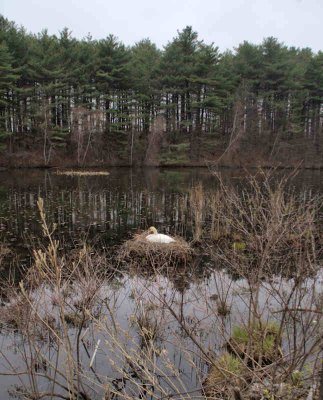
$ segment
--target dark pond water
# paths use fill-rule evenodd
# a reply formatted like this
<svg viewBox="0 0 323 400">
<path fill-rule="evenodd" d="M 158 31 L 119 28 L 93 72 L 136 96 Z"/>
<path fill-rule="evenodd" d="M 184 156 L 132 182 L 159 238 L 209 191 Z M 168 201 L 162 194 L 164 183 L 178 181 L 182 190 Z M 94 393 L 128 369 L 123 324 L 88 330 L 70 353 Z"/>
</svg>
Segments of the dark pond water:
<svg viewBox="0 0 323 400">
<path fill-rule="evenodd" d="M 58 175 L 53 170 L 17 170 L 0 172 L 0 238 L 2 243 L 19 253 L 22 249 L 41 237 L 41 232 L 37 202 L 38 196 L 44 199 L 48 224 L 57 224 L 56 232 L 68 243 L 73 240 L 99 238 L 102 243 L 107 246 L 117 243 L 132 235 L 134 231 L 154 225 L 163 232 L 189 237 L 188 214 L 187 210 L 189 190 L 200 182 L 206 191 L 211 191 L 217 188 L 217 180 L 207 168 L 185 169 L 143 169 L 133 170 L 125 168 L 111 168 L 109 176 L 74 177 Z M 300 172 L 292 182 L 298 190 L 307 190 L 320 191 L 323 187 L 323 171 L 304 170 Z M 246 172 L 238 169 L 222 169 L 221 174 L 227 184 L 243 186 L 243 182 Z M 277 176 L 290 172 L 278 171 Z"/>
<path fill-rule="evenodd" d="M 37 201 L 38 197 L 43 197 L 48 224 L 57 224 L 56 233 L 63 245 L 71 249 L 84 239 L 104 248 L 108 251 L 133 235 L 136 231 L 153 225 L 163 232 L 182 236 L 187 239 L 191 238 L 189 199 L 189 192 L 192 187 L 201 183 L 206 191 L 215 191 L 218 185 L 217 180 L 207 168 L 193 169 L 144 169 L 110 168 L 110 176 L 74 177 L 58 175 L 53 170 L 21 170 L 0 172 L 0 237 L 2 247 L 10 251 L 10 257 L 6 256 L 1 266 L 2 280 L 7 277 L 9 269 L 17 264 L 29 265 L 31 258 L 31 248 L 42 240 L 42 235 Z M 228 301 L 235 304 L 235 316 L 227 324 L 233 324 L 235 318 L 243 314 L 247 307 L 243 301 L 234 302 L 234 296 L 244 288 L 244 283 L 232 283 L 223 272 L 217 272 L 222 275 L 220 289 L 215 276 L 195 281 L 185 293 L 177 290 L 175 285 L 170 289 L 169 280 L 162 276 L 158 282 L 147 282 L 141 276 L 124 276 L 118 283 L 118 294 L 115 286 L 104 285 L 105 296 L 114 301 L 113 307 L 118 314 L 118 323 L 126 332 L 134 310 L 133 297 L 135 292 L 141 292 L 142 304 L 153 303 L 156 298 L 155 292 L 160 293 L 162 289 L 174 302 L 181 303 L 187 302 L 186 312 L 190 315 L 192 325 L 208 308 L 207 304 L 201 303 L 200 298 L 207 299 L 216 292 L 227 290 Z M 188 363 L 182 360 L 183 354 L 180 348 L 175 345 L 173 332 L 165 342 L 165 347 L 177 368 L 182 371 L 185 387 L 192 388 L 200 386 L 199 379 Z M 300 172 L 292 182 L 296 190 L 309 190 L 319 193 L 323 187 L 323 171 L 313 171 L 307 170 Z M 0 334 L 2 352 L 7 352 L 10 362 L 17 368 L 19 350 L 19 338 L 13 334 Z M 220 172 L 226 184 L 243 187 L 246 172 L 238 169 L 225 169 Z M 0 377 L 0 399 L 8 399 L 8 390 L 18 382 L 17 377 Z M 101 346 L 95 364 L 98 369 L 101 364 L 107 376 L 111 372 L 104 367 L 110 351 L 109 346 Z M 211 343 L 220 345 L 213 326 L 205 324 L 205 338 Z M 99 337 L 103 340 L 99 333 L 91 343 L 89 332 L 89 347 L 93 353 Z M 42 292 L 41 297 L 45 305 L 52 302 L 46 300 Z M 267 305 L 268 299 L 264 294 L 263 301 Z M 278 171 L 277 176 L 281 176 L 284 172 Z"/>
</svg>

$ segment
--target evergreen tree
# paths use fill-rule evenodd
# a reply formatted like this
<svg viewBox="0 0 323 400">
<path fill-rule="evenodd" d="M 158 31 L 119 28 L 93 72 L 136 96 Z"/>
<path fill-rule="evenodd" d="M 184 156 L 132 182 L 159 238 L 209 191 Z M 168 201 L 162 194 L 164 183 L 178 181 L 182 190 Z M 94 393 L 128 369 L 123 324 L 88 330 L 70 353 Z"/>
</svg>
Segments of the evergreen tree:
<svg viewBox="0 0 323 400">
<path fill-rule="evenodd" d="M 135 116 L 134 116 L 137 129 L 147 135 L 150 125 L 160 101 L 159 80 L 158 70 L 161 54 L 154 44 L 151 43 L 150 40 L 146 39 L 139 42 L 131 48 L 131 73 L 132 87 L 134 91 L 135 99 L 138 105 L 135 110 Z"/>
<path fill-rule="evenodd" d="M 150 133 L 157 114 L 163 113 L 166 121 L 165 143 L 185 143 L 190 149 L 190 158 L 196 160 L 200 158 L 203 145 L 212 134 L 220 142 L 227 143 L 231 140 L 234 129 L 245 133 L 254 145 L 266 138 L 271 153 L 278 138 L 290 139 L 304 135 L 306 141 L 315 143 L 318 151 L 322 134 L 323 68 L 323 53 L 313 54 L 310 49 L 289 48 L 271 36 L 258 45 L 244 41 L 233 51 L 220 54 L 216 45 L 204 43 L 190 26 L 185 27 L 161 51 L 147 38 L 128 48 L 113 35 L 101 40 L 93 40 L 90 35 L 80 41 L 73 38 L 68 28 L 64 28 L 59 35 L 49 35 L 46 30 L 37 35 L 29 34 L 22 28 L 0 15 L 0 133 L 3 143 L 7 136 L 11 151 L 17 151 L 21 148 L 42 148 L 45 162 L 49 162 L 53 150 L 60 148 L 78 152 L 78 159 L 83 159 L 90 148 L 101 160 L 110 154 L 126 160 L 134 145 L 141 155 L 136 158 L 143 160 Z"/>
<path fill-rule="evenodd" d="M 17 79 L 20 78 L 16 71 L 12 66 L 13 62 L 13 59 L 5 43 L 0 41 L 0 140 L 2 141 L 6 139 L 8 135 L 12 132 L 12 128 L 9 124 L 9 117 L 12 112 L 11 107 L 13 95 L 13 91 L 15 87 Z"/>
</svg>

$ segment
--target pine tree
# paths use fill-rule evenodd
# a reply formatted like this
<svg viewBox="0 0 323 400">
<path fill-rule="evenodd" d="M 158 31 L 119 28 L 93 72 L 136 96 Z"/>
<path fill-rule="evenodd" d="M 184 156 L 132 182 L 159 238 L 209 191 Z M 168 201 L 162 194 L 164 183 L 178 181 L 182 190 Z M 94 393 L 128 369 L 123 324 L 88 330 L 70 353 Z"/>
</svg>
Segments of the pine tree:
<svg viewBox="0 0 323 400">
<path fill-rule="evenodd" d="M 12 67 L 13 59 L 9 52 L 7 47 L 5 43 L 0 42 L 0 141 L 3 142 L 12 132 L 12 128 L 8 124 L 8 117 L 11 113 L 11 108 L 13 93 L 17 79 L 19 78 L 17 71 Z M 3 143 L 0 143 L 1 147 L 3 147 Z"/>
</svg>

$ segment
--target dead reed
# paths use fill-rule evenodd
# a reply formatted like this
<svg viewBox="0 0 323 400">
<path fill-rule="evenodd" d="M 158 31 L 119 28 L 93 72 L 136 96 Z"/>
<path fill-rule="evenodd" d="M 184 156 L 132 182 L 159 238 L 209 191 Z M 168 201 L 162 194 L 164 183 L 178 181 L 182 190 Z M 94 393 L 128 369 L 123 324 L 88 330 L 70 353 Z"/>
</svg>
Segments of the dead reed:
<svg viewBox="0 0 323 400">
<path fill-rule="evenodd" d="M 58 170 L 60 171 L 56 171 L 57 176 L 58 175 L 73 176 L 108 176 L 110 173 L 106 171 L 92 171 L 74 170 Z"/>
<path fill-rule="evenodd" d="M 192 217 L 193 231 L 193 239 L 196 241 L 200 241 L 203 231 L 203 224 L 205 215 L 205 211 L 206 197 L 203 188 L 201 184 L 199 184 L 191 189 L 190 194 L 190 209 Z"/>
</svg>

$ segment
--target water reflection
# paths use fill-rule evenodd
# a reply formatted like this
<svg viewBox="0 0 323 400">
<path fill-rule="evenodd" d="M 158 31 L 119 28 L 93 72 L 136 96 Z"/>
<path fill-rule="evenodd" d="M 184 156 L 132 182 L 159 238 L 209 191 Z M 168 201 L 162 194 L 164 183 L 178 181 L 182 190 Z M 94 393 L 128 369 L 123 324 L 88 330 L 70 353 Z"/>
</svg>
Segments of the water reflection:
<svg viewBox="0 0 323 400">
<path fill-rule="evenodd" d="M 7 173 L 0 173 L 0 228 L 2 235 L 10 241 L 19 241 L 27 236 L 33 237 L 40 234 L 37 200 L 39 196 L 44 198 L 48 222 L 57 224 L 57 230 L 67 238 L 78 236 L 82 231 L 92 238 L 97 232 L 108 241 L 117 241 L 129 236 L 133 230 L 140 228 L 144 229 L 153 224 L 162 230 L 185 236 L 189 234 L 187 223 L 188 192 L 192 186 L 201 182 L 206 190 L 211 191 L 216 188 L 217 182 L 208 169 L 161 170 L 153 168 L 133 171 L 125 168 L 112 169 L 109 176 L 72 177 L 57 175 L 52 171 L 31 170 L 10 172 L 10 180 Z M 319 190 L 322 186 L 320 171 L 304 171 L 292 182 L 300 188 Z M 240 184 L 245 172 L 240 170 L 223 170 L 222 174 L 226 182 L 235 185 Z"/>
<path fill-rule="evenodd" d="M 82 329 L 80 354 L 83 371 L 82 380 L 92 383 L 86 389 L 93 399 L 104 398 L 104 384 L 116 386 L 123 383 L 121 394 L 136 395 L 141 384 L 139 374 L 143 365 L 152 373 L 156 374 L 154 397 L 147 396 L 142 398 L 161 398 L 163 394 L 190 391 L 197 393 L 188 398 L 200 398 L 202 382 L 207 372 L 207 354 L 201 354 L 202 349 L 208 349 L 209 354 L 220 354 L 230 335 L 232 326 L 245 324 L 250 313 L 249 303 L 252 296 L 248 283 L 243 279 L 233 282 L 224 270 L 215 271 L 204 280 L 194 280 L 185 291 L 179 290 L 170 278 L 156 274 L 153 279 L 136 275 L 132 276 L 124 275 L 117 280 L 102 282 L 97 288 L 96 299 L 89 310 L 96 318 Z M 35 378 L 38 383 L 38 390 L 50 392 L 52 383 L 45 379 L 43 375 L 52 376 L 57 356 L 61 366 L 65 364 L 64 352 L 59 352 L 54 341 L 50 346 L 47 336 L 38 339 L 29 356 L 28 344 L 18 331 L 9 333 L 5 330 L 1 335 L 0 352 L 7 357 L 6 363 L 2 363 L 0 373 L 24 371 L 23 359 L 28 366 L 31 362 L 31 355 L 42 354 L 50 367 L 37 366 Z M 279 321 L 281 315 L 279 311 L 285 306 L 285 297 L 290 296 L 302 307 L 310 307 L 312 300 L 312 290 L 320 292 L 322 275 L 319 275 L 317 281 L 310 279 L 306 281 L 306 288 L 313 289 L 307 293 L 294 292 L 293 283 L 275 276 L 271 283 L 265 284 L 260 288 L 259 307 L 263 320 L 270 318 Z M 40 286 L 30 297 L 39 318 L 35 326 L 41 328 L 36 332 L 40 333 L 44 328 L 42 321 L 48 313 L 59 327 L 59 309 L 55 294 L 45 286 Z M 85 295 L 83 284 L 90 285 L 90 281 L 84 283 L 74 282 L 64 299 L 74 312 L 78 310 L 76 306 Z M 0 399 L 6 399 L 12 384 L 31 386 L 23 374 L 15 378 L 6 379 L 0 376 Z M 142 332 L 140 318 L 148 319 L 150 315 L 157 328 L 156 338 L 145 340 Z M 221 316 L 218 311 L 216 297 L 225 297 L 231 312 L 226 316 Z M 297 325 L 290 325 L 290 338 L 285 338 L 285 354 L 290 354 Z M 312 333 L 310 329 L 301 332 L 297 340 L 311 345 Z M 76 344 L 78 329 L 72 323 L 69 328 L 70 343 Z M 305 321 L 313 316 L 306 314 L 299 316 L 297 332 Z M 132 393 L 131 382 L 137 381 L 138 385 Z M 283 286 L 285 293 L 280 295 L 273 290 L 280 290 Z M 90 368 L 89 364 L 97 347 L 97 351 Z M 315 328 L 310 319 L 308 326 Z M 32 312 L 29 318 L 34 318 Z"/>
<path fill-rule="evenodd" d="M 133 172 L 125 169 L 112 170 L 110 177 L 74 177 L 56 176 L 53 172 L 43 171 L 32 171 L 32 176 L 28 176 L 22 179 L 20 171 L 13 173 L 14 177 L 12 182 L 2 186 L 3 192 L 0 208 L 1 224 L 1 231 L 8 237 L 19 240 L 28 233 L 32 237 L 40 234 L 37 200 L 39 196 L 44 198 L 48 222 L 58 224 L 57 230 L 65 236 L 76 237 L 80 232 L 87 233 L 90 237 L 97 233 L 104 234 L 106 240 L 119 240 L 130 234 L 132 230 L 146 227 L 152 224 L 167 230 L 171 228 L 174 233 L 183 234 L 185 230 L 187 203 L 187 192 L 194 182 L 204 181 L 207 186 L 212 186 L 212 178 L 207 171 L 201 171 L 197 174 L 188 171 L 180 172 L 149 170 Z"/>
</svg>

